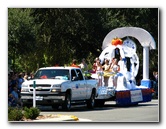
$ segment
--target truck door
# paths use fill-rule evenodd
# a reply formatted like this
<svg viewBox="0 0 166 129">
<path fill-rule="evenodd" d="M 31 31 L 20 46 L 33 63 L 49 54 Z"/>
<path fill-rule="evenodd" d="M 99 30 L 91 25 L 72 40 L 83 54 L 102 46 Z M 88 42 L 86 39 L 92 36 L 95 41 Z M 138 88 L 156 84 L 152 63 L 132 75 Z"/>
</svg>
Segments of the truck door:
<svg viewBox="0 0 166 129">
<path fill-rule="evenodd" d="M 87 86 L 86 81 L 84 78 L 80 69 L 76 69 L 77 74 L 79 83 L 79 87 L 80 99 L 85 99 L 86 97 L 87 92 L 86 94 L 86 86 L 87 88 L 86 84 Z"/>
<path fill-rule="evenodd" d="M 81 89 L 80 88 L 80 84 L 78 83 L 80 83 L 78 79 L 78 75 L 77 75 L 75 70 L 73 68 L 71 71 L 71 80 L 72 94 L 72 100 L 80 100 L 81 96 L 80 93 Z"/>
</svg>

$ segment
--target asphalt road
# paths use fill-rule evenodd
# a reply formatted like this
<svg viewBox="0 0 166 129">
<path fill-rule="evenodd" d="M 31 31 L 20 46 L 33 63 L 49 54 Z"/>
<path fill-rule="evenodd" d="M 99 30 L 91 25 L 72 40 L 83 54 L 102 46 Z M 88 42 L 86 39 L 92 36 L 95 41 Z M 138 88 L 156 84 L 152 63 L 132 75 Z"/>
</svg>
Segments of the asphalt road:
<svg viewBox="0 0 166 129">
<path fill-rule="evenodd" d="M 143 103 L 138 104 L 137 106 L 123 107 L 119 107 L 115 105 L 115 102 L 110 101 L 106 102 L 104 107 L 96 107 L 95 109 L 91 110 L 88 109 L 87 110 L 86 105 L 76 106 L 78 107 L 72 107 L 71 111 L 68 112 L 61 110 L 61 108 L 55 111 L 53 111 L 51 107 L 39 107 L 41 110 L 41 114 L 56 114 L 69 115 L 73 115 L 78 117 L 80 122 L 159 122 L 159 101 L 157 100 L 152 100 L 151 102 Z"/>
</svg>

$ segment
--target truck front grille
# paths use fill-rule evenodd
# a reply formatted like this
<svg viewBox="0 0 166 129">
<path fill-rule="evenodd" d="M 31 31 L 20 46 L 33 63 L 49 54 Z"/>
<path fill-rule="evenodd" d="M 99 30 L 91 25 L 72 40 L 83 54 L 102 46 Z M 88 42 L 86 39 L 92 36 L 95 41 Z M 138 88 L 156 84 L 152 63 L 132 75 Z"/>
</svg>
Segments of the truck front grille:
<svg viewBox="0 0 166 129">
<path fill-rule="evenodd" d="M 51 85 L 49 84 L 36 84 L 36 87 L 51 87 Z M 33 85 L 30 85 L 30 87 L 33 87 Z"/>
<path fill-rule="evenodd" d="M 50 89 L 36 89 L 36 91 L 50 91 Z M 33 91 L 33 89 L 30 89 L 30 91 Z"/>
</svg>

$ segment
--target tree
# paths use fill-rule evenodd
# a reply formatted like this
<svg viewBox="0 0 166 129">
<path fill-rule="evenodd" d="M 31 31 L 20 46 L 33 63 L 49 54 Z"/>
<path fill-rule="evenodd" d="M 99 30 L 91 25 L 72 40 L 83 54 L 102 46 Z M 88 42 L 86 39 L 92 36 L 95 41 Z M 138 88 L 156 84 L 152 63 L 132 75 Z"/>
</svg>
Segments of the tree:
<svg viewBox="0 0 166 129">
<path fill-rule="evenodd" d="M 130 26 L 134 26 L 142 28 L 150 32 L 154 38 L 157 44 L 158 40 L 158 8 L 31 8 L 29 9 L 9 8 L 8 18 L 9 24 L 9 29 L 8 33 L 9 39 L 9 58 L 13 60 L 13 64 L 15 64 L 17 69 L 23 70 L 34 71 L 39 67 L 48 66 L 52 66 L 56 64 L 62 65 L 66 64 L 69 65 L 74 57 L 80 62 L 82 58 L 87 58 L 88 63 L 92 63 L 95 57 L 99 56 L 102 50 L 102 43 L 106 35 L 112 30 L 118 27 Z M 158 68 L 158 47 L 157 50 L 150 51 L 150 68 L 153 69 L 156 65 Z M 137 45 L 137 48 L 139 59 L 142 60 L 142 48 L 137 40 L 133 38 Z M 142 62 L 140 60 L 140 67 L 142 66 Z"/>
<path fill-rule="evenodd" d="M 31 9 L 23 9 L 9 8 L 8 11 L 8 58 L 13 60 L 13 68 L 14 70 L 18 68 L 19 66 L 21 71 L 22 67 L 23 69 L 22 64 L 23 66 L 26 62 L 27 57 L 28 58 L 29 53 L 33 53 L 34 48 L 35 44 L 35 28 L 33 24 L 33 18 L 31 17 L 30 16 Z M 15 64 L 18 64 L 17 68 L 15 66 Z"/>
</svg>

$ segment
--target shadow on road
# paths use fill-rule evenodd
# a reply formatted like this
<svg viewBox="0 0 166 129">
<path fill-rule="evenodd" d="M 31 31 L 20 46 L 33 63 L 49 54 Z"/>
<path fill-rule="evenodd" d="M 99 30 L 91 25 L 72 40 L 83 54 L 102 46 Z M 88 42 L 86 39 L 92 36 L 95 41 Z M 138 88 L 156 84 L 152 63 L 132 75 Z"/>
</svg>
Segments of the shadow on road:
<svg viewBox="0 0 166 129">
<path fill-rule="evenodd" d="M 93 111 L 109 110 L 113 110 L 119 108 L 128 108 L 139 107 L 143 106 L 143 107 L 147 106 L 145 107 L 150 106 L 156 106 L 158 105 L 158 101 L 157 103 L 146 102 L 148 103 L 140 103 L 136 105 L 124 106 L 119 106 L 114 103 L 110 103 L 108 102 L 102 107 L 96 107 L 93 109 L 89 109 L 86 107 L 86 103 L 85 105 L 74 105 L 72 106 L 70 111 L 67 112 L 86 112 Z M 62 108 L 60 105 L 59 109 L 55 110 L 53 110 L 51 106 L 40 106 L 40 104 L 38 107 L 43 113 L 44 111 L 49 112 L 65 112 L 67 111 L 62 110 Z"/>
</svg>

